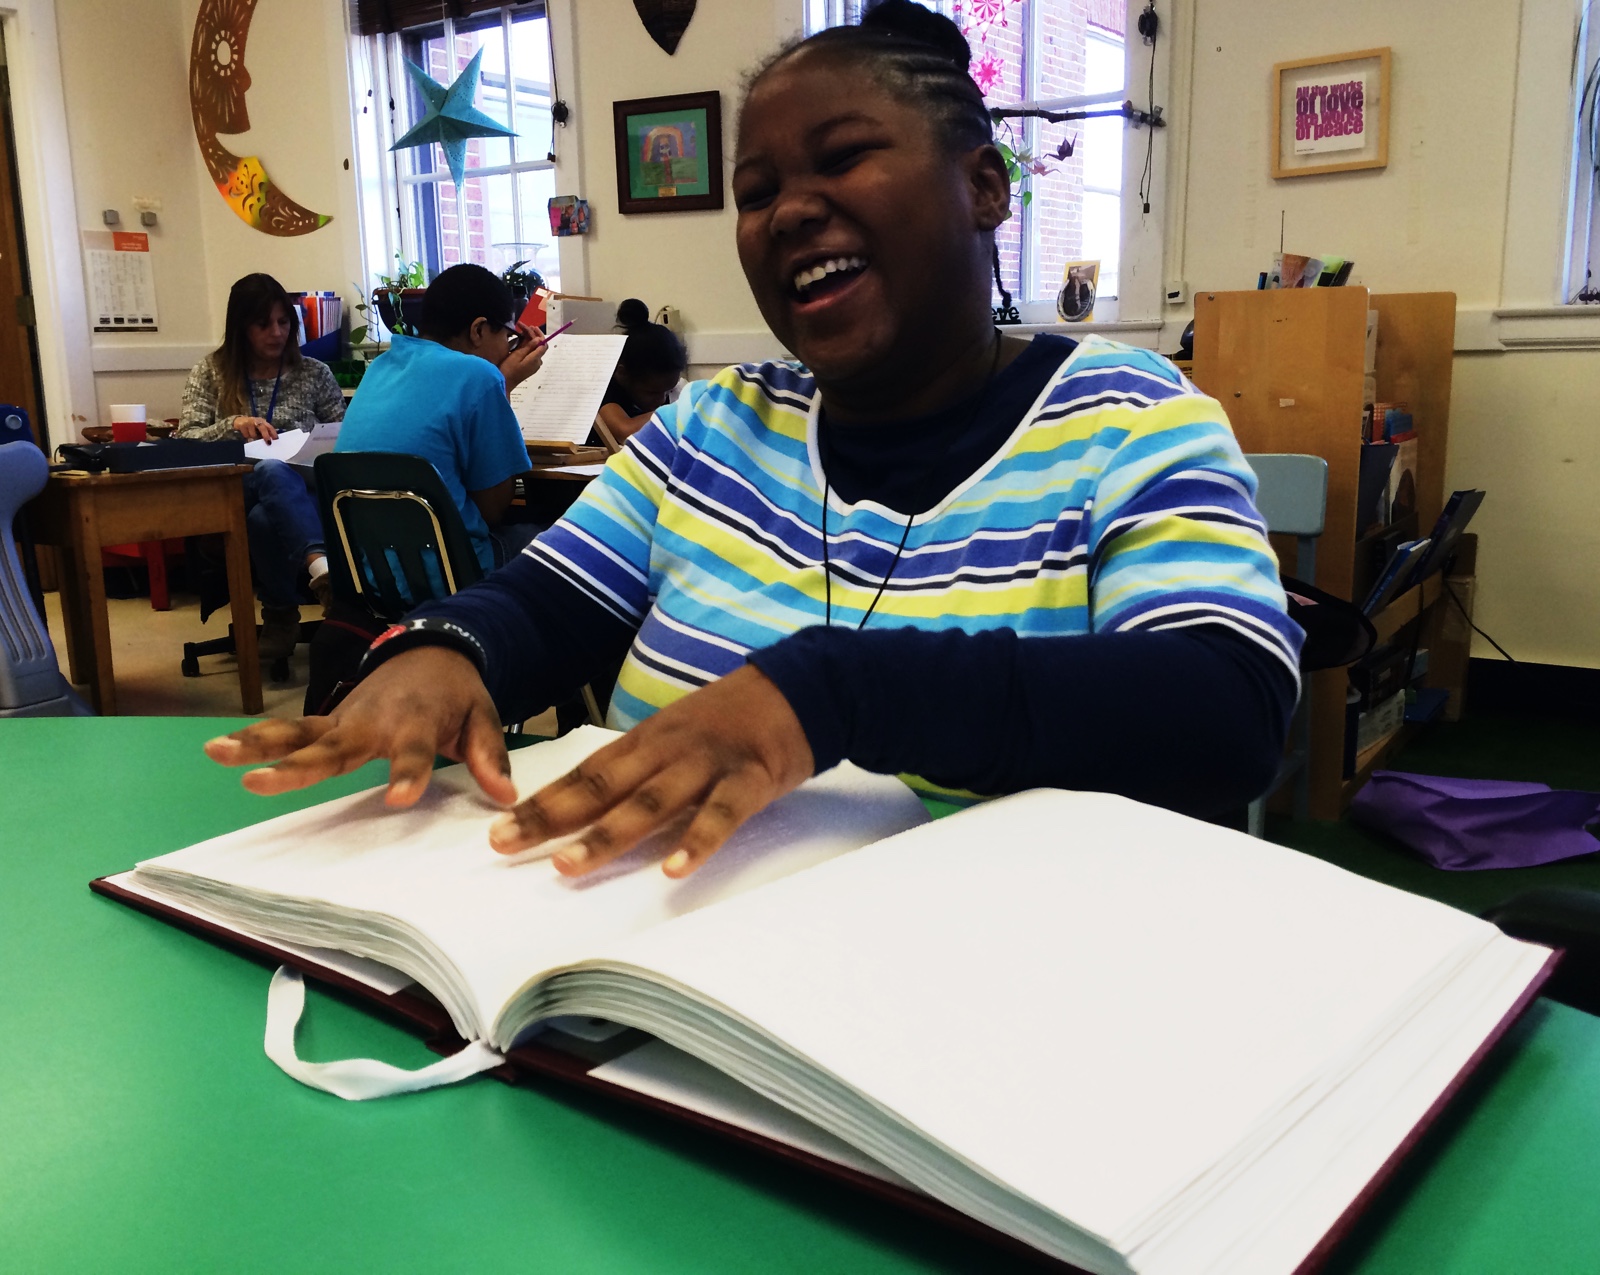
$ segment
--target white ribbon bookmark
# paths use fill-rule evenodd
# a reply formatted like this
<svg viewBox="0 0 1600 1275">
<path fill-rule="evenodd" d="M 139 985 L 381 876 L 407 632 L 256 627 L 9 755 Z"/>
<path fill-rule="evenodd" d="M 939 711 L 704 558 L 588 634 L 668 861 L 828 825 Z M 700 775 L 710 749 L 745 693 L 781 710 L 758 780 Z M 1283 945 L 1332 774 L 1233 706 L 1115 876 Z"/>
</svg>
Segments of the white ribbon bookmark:
<svg viewBox="0 0 1600 1275">
<path fill-rule="evenodd" d="M 413 1072 L 374 1059 L 353 1059 L 322 1063 L 303 1061 L 297 1056 L 294 1043 L 295 1031 L 305 1005 L 304 983 L 299 972 L 283 965 L 274 974 L 270 984 L 264 1047 L 267 1056 L 289 1076 L 303 1084 L 349 1100 L 362 1100 L 418 1091 L 457 1082 L 501 1064 L 505 1058 L 481 1040 L 471 1041 L 459 1052 Z"/>
</svg>

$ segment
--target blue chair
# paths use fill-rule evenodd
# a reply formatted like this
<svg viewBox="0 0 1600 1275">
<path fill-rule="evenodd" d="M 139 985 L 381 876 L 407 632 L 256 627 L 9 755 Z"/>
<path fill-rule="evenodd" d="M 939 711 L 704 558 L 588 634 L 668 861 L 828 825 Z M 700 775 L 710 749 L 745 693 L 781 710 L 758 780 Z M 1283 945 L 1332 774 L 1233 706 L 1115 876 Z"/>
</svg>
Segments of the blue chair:
<svg viewBox="0 0 1600 1275">
<path fill-rule="evenodd" d="M 28 590 L 12 530 L 19 509 L 45 487 L 49 463 L 28 433 L 26 440 L 0 444 L 0 717 L 92 715 L 61 674 L 48 630 Z"/>
<path fill-rule="evenodd" d="M 18 441 L 35 442 L 26 409 L 16 405 L 0 404 L 0 446 Z"/>
<path fill-rule="evenodd" d="M 1326 460 L 1318 456 L 1295 454 L 1252 454 L 1244 457 L 1258 478 L 1256 505 L 1270 532 L 1296 536 L 1296 554 L 1289 574 L 1308 583 L 1315 580 L 1316 541 L 1324 529 L 1328 467 Z M 1309 818 L 1310 695 L 1304 685 L 1289 730 L 1289 747 L 1270 789 L 1247 807 L 1247 831 L 1257 837 L 1263 836 L 1266 799 L 1287 781 L 1294 779 L 1293 809 L 1296 820 Z"/>
</svg>

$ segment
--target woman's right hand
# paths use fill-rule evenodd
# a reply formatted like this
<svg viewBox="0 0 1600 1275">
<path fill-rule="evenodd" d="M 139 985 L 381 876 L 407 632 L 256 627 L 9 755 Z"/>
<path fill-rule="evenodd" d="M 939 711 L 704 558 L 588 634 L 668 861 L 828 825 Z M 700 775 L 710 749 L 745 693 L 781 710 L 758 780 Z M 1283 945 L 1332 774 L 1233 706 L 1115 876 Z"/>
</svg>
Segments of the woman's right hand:
<svg viewBox="0 0 1600 1275">
<path fill-rule="evenodd" d="M 206 755 L 221 765 L 258 767 L 243 774 L 242 784 L 255 794 L 272 795 L 300 789 L 382 758 L 389 761 L 387 805 L 400 808 L 414 804 L 426 789 L 437 753 L 466 764 L 484 793 L 497 802 L 508 805 L 516 799 L 501 723 L 475 665 L 466 656 L 445 647 L 421 647 L 395 655 L 362 680 L 330 716 L 264 720 L 205 744 Z"/>
<path fill-rule="evenodd" d="M 278 436 L 278 432 L 270 422 L 263 418 L 248 416 L 236 416 L 232 422 L 232 427 L 241 434 L 244 441 L 259 441 L 273 442 Z"/>
</svg>

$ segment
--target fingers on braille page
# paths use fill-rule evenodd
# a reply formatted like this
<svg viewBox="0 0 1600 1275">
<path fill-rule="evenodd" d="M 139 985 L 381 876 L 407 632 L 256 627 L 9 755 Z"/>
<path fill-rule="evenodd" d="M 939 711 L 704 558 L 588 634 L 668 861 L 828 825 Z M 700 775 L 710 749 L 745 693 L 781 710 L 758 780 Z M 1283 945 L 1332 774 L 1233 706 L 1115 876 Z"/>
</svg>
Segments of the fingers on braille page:
<svg viewBox="0 0 1600 1275">
<path fill-rule="evenodd" d="M 691 874 L 715 854 L 738 828 L 773 799 L 770 781 L 753 767 L 746 769 L 718 783 L 705 800 L 663 865 L 663 871 L 670 877 L 683 877 Z"/>
<path fill-rule="evenodd" d="M 421 734 L 412 733 L 397 741 L 390 754 L 389 783 L 385 798 L 386 804 L 397 807 L 413 805 L 426 789 L 437 753 L 432 739 Z"/>
<path fill-rule="evenodd" d="M 314 743 L 330 728 L 327 719 L 267 719 L 228 735 L 211 739 L 204 744 L 204 751 L 212 760 L 225 765 L 239 765 L 278 760 Z"/>
<path fill-rule="evenodd" d="M 585 872 L 625 855 L 653 835 L 684 821 L 684 815 L 697 805 L 711 781 L 702 766 L 688 761 L 648 776 L 575 841 L 556 856 L 556 867 L 563 872 Z"/>
</svg>

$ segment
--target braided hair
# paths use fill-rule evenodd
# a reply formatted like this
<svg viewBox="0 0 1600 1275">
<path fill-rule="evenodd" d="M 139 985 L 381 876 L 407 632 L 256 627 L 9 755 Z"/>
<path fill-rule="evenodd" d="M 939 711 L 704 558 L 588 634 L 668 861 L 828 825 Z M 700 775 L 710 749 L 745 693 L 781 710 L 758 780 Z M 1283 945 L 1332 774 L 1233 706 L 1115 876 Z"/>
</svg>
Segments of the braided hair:
<svg viewBox="0 0 1600 1275">
<path fill-rule="evenodd" d="M 909 0 L 881 0 L 865 13 L 859 25 L 827 28 L 803 40 L 792 42 L 759 65 L 745 80 L 744 101 L 765 76 L 802 52 L 860 67 L 897 100 L 915 105 L 927 117 L 937 141 L 951 154 L 963 153 L 994 141 L 992 120 L 980 89 L 970 76 L 971 47 L 952 20 Z M 991 250 L 994 279 L 1006 309 L 1010 310 L 1013 298 L 1002 282 L 998 245 Z"/>
</svg>

